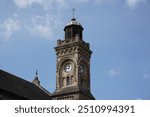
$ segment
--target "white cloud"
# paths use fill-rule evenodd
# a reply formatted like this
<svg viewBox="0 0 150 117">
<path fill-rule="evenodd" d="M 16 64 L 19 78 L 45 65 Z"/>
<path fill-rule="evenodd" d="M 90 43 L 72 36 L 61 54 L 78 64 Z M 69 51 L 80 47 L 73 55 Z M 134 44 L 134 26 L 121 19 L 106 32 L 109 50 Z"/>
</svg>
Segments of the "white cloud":
<svg viewBox="0 0 150 117">
<path fill-rule="evenodd" d="M 15 4 L 19 7 L 22 8 L 26 8 L 34 4 L 38 4 L 42 6 L 43 6 L 44 9 L 49 9 L 55 7 L 53 6 L 58 6 L 60 8 L 68 7 L 69 5 L 69 8 L 71 4 L 86 3 L 91 2 L 89 3 L 97 4 L 101 3 L 103 1 L 111 1 L 109 0 L 14 0 Z"/>
<path fill-rule="evenodd" d="M 51 39 L 54 31 L 58 26 L 59 24 L 60 26 L 60 19 L 57 15 L 53 14 L 50 14 L 48 13 L 42 16 L 37 16 L 39 15 L 35 16 L 32 16 L 31 21 L 31 25 L 26 26 L 28 31 L 33 35 L 36 36 L 44 37 L 46 39 Z"/>
<path fill-rule="evenodd" d="M 10 39 L 15 32 L 19 31 L 21 27 L 21 22 L 17 19 L 9 18 L 7 19 L 1 23 L 1 29 L 0 27 L 1 36 L 2 36 L 4 40 L 6 40 Z"/>
<path fill-rule="evenodd" d="M 110 76 L 115 76 L 119 74 L 120 74 L 120 72 L 116 70 L 113 68 L 109 70 L 108 73 Z"/>
<path fill-rule="evenodd" d="M 150 78 L 150 76 L 149 69 L 146 69 L 146 68 L 142 70 L 143 74 L 143 78 L 146 79 Z"/>
<path fill-rule="evenodd" d="M 25 8 L 29 7 L 34 4 L 36 4 L 41 5 L 44 9 L 45 10 L 53 9 L 55 5 L 56 6 L 57 5 L 59 7 L 65 7 L 68 2 L 69 1 L 63 0 L 14 0 L 14 1 L 17 6 L 21 8 Z"/>
<path fill-rule="evenodd" d="M 42 15 L 36 14 L 29 15 L 27 21 L 28 19 L 29 23 L 23 22 L 24 24 L 24 26 L 27 30 L 30 33 L 35 36 L 40 36 L 41 39 L 42 37 L 48 39 L 52 38 L 52 36 L 54 32 L 55 29 L 60 25 L 61 21 L 61 17 L 60 13 L 63 9 L 61 8 L 65 8 L 68 2 L 64 2 L 67 0 L 14 0 L 15 4 L 20 8 L 24 8 L 24 9 L 29 7 L 33 5 L 33 4 L 37 4 L 40 5 L 43 10 L 43 14 Z"/>
<path fill-rule="evenodd" d="M 21 8 L 25 8 L 32 5 L 33 3 L 42 4 L 44 0 L 14 0 L 17 6 Z"/>
<path fill-rule="evenodd" d="M 134 8 L 140 3 L 146 1 L 144 0 L 126 0 L 127 4 L 130 8 Z"/>
<path fill-rule="evenodd" d="M 40 25 L 36 25 L 33 27 L 28 28 L 30 29 L 31 34 L 38 36 L 45 37 L 46 39 L 50 39 L 52 34 L 50 33 L 52 32 L 50 28 L 48 26 Z"/>
<path fill-rule="evenodd" d="M 146 79 L 150 77 L 150 74 L 149 73 L 145 73 L 143 77 L 145 78 L 143 79 Z"/>
<path fill-rule="evenodd" d="M 70 7 L 74 5 L 74 4 L 87 3 L 95 4 L 106 3 L 114 3 L 118 0 L 14 0 L 15 3 L 18 7 L 22 8 L 26 8 L 34 4 L 38 4 L 42 6 L 44 6 L 42 7 L 46 10 L 52 9 L 56 6 L 58 6 L 60 8 Z M 135 8 L 136 6 L 142 2 L 147 1 L 145 0 L 124 0 L 130 8 Z"/>
</svg>

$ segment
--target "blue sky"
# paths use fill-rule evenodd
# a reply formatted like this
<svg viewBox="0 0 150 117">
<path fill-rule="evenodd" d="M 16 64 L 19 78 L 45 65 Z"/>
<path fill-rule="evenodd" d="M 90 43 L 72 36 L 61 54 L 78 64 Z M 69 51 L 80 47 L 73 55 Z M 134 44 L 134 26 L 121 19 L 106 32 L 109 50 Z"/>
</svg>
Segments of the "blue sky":
<svg viewBox="0 0 150 117">
<path fill-rule="evenodd" d="M 91 49 L 93 52 L 91 60 L 91 80 L 92 92 L 96 99 L 129 99 L 133 100 L 140 99 L 150 99 L 150 23 L 150 0 L 1 0 L 0 3 L 0 69 L 2 69 L 18 76 L 29 81 L 33 80 L 35 76 L 35 70 L 38 69 L 39 73 L 39 77 L 42 86 L 52 93 L 55 89 L 56 56 L 53 48 L 56 46 L 57 39 L 63 39 L 64 35 L 63 28 L 72 17 L 72 8 L 76 8 L 75 17 L 81 23 L 84 28 L 84 40 L 90 43 Z"/>
</svg>

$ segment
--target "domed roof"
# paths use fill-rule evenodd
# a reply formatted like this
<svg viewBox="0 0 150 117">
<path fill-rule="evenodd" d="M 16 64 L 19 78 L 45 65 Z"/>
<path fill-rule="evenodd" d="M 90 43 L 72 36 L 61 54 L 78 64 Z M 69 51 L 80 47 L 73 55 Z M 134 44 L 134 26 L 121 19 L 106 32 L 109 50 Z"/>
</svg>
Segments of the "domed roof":
<svg viewBox="0 0 150 117">
<path fill-rule="evenodd" d="M 68 22 L 67 26 L 73 25 L 77 25 L 82 27 L 80 23 L 78 22 L 77 21 L 74 17 L 73 19 L 70 20 L 72 21 Z"/>
</svg>

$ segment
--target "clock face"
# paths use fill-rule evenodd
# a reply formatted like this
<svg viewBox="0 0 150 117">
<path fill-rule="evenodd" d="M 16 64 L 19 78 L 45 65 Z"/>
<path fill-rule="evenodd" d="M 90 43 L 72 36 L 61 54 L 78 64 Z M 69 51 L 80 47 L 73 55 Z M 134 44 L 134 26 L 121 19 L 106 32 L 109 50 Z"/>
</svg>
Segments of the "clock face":
<svg viewBox="0 0 150 117">
<path fill-rule="evenodd" d="M 80 65 L 80 73 L 83 74 L 84 74 L 84 66 L 82 65 Z"/>
<path fill-rule="evenodd" d="M 66 72 L 70 72 L 72 70 L 72 66 L 69 62 L 68 64 L 66 64 L 64 69 L 65 71 Z"/>
</svg>

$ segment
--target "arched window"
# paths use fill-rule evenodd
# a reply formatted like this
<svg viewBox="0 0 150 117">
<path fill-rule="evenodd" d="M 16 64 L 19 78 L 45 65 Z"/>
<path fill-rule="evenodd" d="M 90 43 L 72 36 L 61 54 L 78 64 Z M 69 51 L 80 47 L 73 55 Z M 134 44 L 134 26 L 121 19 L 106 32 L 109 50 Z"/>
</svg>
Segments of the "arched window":
<svg viewBox="0 0 150 117">
<path fill-rule="evenodd" d="M 67 77 L 67 85 L 71 85 L 72 83 L 72 79 L 69 77 Z"/>
</svg>

